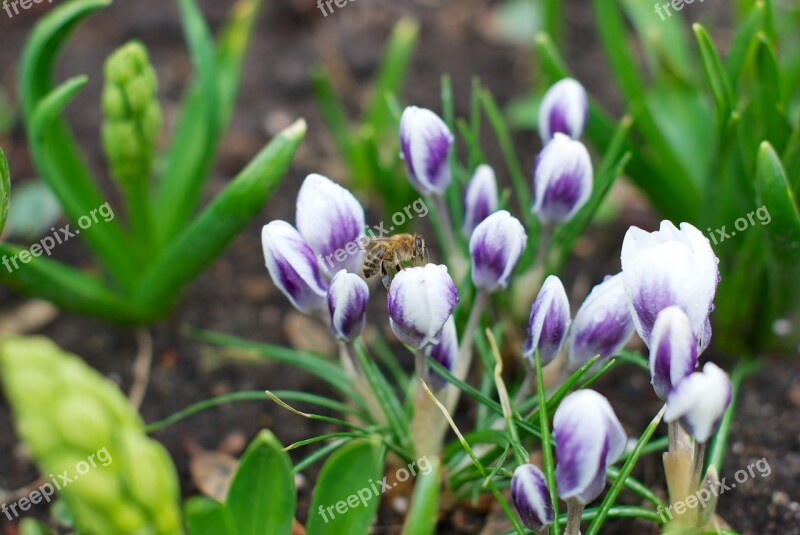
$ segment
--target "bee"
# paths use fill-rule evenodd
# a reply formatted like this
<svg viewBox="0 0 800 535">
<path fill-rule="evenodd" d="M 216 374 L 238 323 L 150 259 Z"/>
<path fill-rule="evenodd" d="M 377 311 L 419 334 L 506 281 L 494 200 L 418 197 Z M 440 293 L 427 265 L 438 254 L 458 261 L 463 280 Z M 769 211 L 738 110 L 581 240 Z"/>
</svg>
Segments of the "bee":
<svg viewBox="0 0 800 535">
<path fill-rule="evenodd" d="M 418 260 L 422 264 L 429 262 L 428 250 L 423 237 L 417 234 L 399 234 L 394 236 L 375 238 L 369 241 L 366 248 L 366 254 L 363 266 L 364 277 L 369 278 L 380 272 L 381 280 L 385 288 L 389 289 L 391 283 L 390 270 L 393 267 L 396 272 L 404 269 L 403 262 L 410 261 L 413 266 L 417 266 Z"/>
</svg>

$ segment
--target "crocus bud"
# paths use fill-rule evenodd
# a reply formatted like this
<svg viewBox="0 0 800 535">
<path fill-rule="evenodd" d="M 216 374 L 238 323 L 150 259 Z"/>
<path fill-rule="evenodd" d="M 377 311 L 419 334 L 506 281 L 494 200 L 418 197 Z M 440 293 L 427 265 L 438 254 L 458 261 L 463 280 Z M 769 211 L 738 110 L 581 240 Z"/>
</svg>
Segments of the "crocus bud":
<svg viewBox="0 0 800 535">
<path fill-rule="evenodd" d="M 563 284 L 557 276 L 551 275 L 546 278 L 537 297 L 532 306 L 529 319 L 527 337 L 523 347 L 523 355 L 534 363 L 535 351 L 538 348 L 542 367 L 555 360 L 565 338 L 570 322 L 570 305 Z"/>
<path fill-rule="evenodd" d="M 365 281 L 357 275 L 341 270 L 332 279 L 327 295 L 327 301 L 331 319 L 331 330 L 337 339 L 348 342 L 352 341 L 363 332 L 365 321 L 365 315 L 369 294 L 369 289 Z"/>
<path fill-rule="evenodd" d="M 667 399 L 667 408 L 663 418 L 668 422 L 679 420 L 685 429 L 699 442 L 706 442 L 716 430 L 731 400 L 731 383 L 726 373 L 716 365 L 710 362 L 705 364 L 702 372 L 695 372 L 683 379 L 674 386 Z"/>
<path fill-rule="evenodd" d="M 416 190 L 424 195 L 437 194 L 443 194 L 451 180 L 451 172 L 448 159 L 454 138 L 444 121 L 432 111 L 427 109 L 412 106 L 406 108 L 401 116 L 400 131 L 401 154 L 405 162 L 409 179 Z"/>
<path fill-rule="evenodd" d="M 441 333 L 439 342 L 429 346 L 426 351 L 427 355 L 432 357 L 447 369 L 452 372 L 454 371 L 459 351 L 457 332 L 455 323 L 452 314 L 445 324 Z M 442 388 L 446 383 L 445 379 L 439 375 L 435 373 L 431 375 L 431 382 L 438 388 Z"/>
<path fill-rule="evenodd" d="M 364 210 L 358 200 L 346 189 L 328 178 L 318 174 L 310 174 L 305 179 L 298 194 L 296 205 L 296 221 L 297 229 L 316 255 L 324 275 L 330 278 L 343 268 L 354 274 L 360 270 L 364 256 L 363 243 L 366 239 L 364 234 L 365 222 Z"/>
<path fill-rule="evenodd" d="M 555 519 L 554 510 L 543 472 L 533 464 L 524 464 L 517 467 L 513 474 L 511 484 L 511 498 L 519 514 L 523 524 L 527 528 L 534 531 L 541 531 L 547 526 L 553 523 Z"/>
<path fill-rule="evenodd" d="M 510 276 L 526 246 L 527 237 L 522 224 L 507 211 L 501 210 L 492 214 L 477 226 L 471 236 L 469 245 L 472 264 L 472 281 L 479 290 L 491 292 L 507 287 Z"/>
<path fill-rule="evenodd" d="M 651 382 L 658 397 L 665 401 L 673 386 L 692 373 L 697 365 L 698 347 L 695 336 L 692 332 L 688 317 L 678 306 L 670 306 L 661 311 L 657 318 L 652 331 L 649 364 L 651 375 Z"/>
<path fill-rule="evenodd" d="M 672 304 L 679 306 L 689 318 L 692 332 L 707 346 L 710 329 L 706 330 L 706 322 L 713 307 L 713 301 L 719 277 L 718 260 L 712 250 L 708 240 L 698 229 L 687 223 L 681 223 L 680 230 L 667 220 L 661 222 L 660 230 L 650 233 L 633 226 L 626 232 L 621 251 L 621 260 L 624 284 L 630 310 L 637 332 L 649 347 L 652 329 L 659 312 Z"/>
<path fill-rule="evenodd" d="M 429 345 L 439 342 L 443 328 L 459 299 L 456 287 L 445 266 L 428 263 L 424 266 L 406 268 L 397 273 L 390 286 L 387 302 L 391 328 L 400 341 L 416 349 L 421 349 Z"/>
<path fill-rule="evenodd" d="M 629 311 L 621 273 L 614 276 L 608 276 L 599 284 L 593 288 L 577 312 L 571 326 L 568 347 L 568 360 L 570 369 L 577 369 L 598 353 L 604 359 L 616 354 L 630 339 L 634 331 L 634 325 Z"/>
<path fill-rule="evenodd" d="M 267 269 L 274 284 L 290 301 L 297 309 L 305 313 L 311 313 L 325 309 L 328 286 L 322 279 L 313 251 L 298 232 L 286 221 L 276 220 L 264 226 L 262 230 L 262 243 Z"/>
<path fill-rule="evenodd" d="M 531 211 L 544 223 L 562 223 L 571 219 L 574 215 L 590 198 L 593 185 L 593 172 L 591 160 L 587 148 L 579 141 L 573 140 L 563 134 L 557 133 L 545 146 L 537 158 L 533 180 L 534 203 Z"/>
<path fill-rule="evenodd" d="M 625 432 L 606 398 L 600 394 L 590 389 L 582 389 L 571 394 L 564 399 L 556 411 L 553 422 L 557 458 L 556 477 L 558 496 L 565 500 L 574 499 L 583 504 L 591 502 L 602 492 L 605 484 L 607 467 L 618 459 L 624 450 L 627 439 Z"/>
<path fill-rule="evenodd" d="M 492 168 L 485 164 L 481 164 L 476 170 L 466 187 L 464 206 L 464 220 L 462 229 L 465 236 L 470 237 L 477 225 L 498 209 L 498 192 L 495 174 Z"/>
<path fill-rule="evenodd" d="M 539 112 L 539 132 L 544 144 L 551 140 L 555 133 L 563 133 L 574 139 L 579 139 L 582 135 L 588 112 L 588 98 L 584 87 L 574 79 L 568 78 L 559 81 L 549 88 L 543 98 Z"/>
<path fill-rule="evenodd" d="M 162 124 L 161 109 L 157 99 L 157 79 L 146 50 L 140 42 L 130 42 L 111 54 L 105 64 L 105 82 L 102 99 L 103 114 L 102 137 L 104 152 L 109 163 L 111 175 L 127 188 L 134 181 L 148 180 L 155 156 L 157 143 Z"/>
</svg>

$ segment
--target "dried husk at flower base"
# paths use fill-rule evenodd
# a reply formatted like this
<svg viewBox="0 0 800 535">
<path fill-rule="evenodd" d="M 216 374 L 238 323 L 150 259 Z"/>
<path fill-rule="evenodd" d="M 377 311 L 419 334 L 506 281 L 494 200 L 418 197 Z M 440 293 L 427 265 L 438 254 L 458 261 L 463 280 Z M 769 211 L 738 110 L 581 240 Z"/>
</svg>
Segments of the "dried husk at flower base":
<svg viewBox="0 0 800 535">
<path fill-rule="evenodd" d="M 146 437 L 140 418 L 117 388 L 77 357 L 66 353 L 46 338 L 11 337 L 0 341 L 0 371 L 5 393 L 11 405 L 18 433 L 29 448 L 45 481 L 60 483 L 59 497 L 64 499 L 74 517 L 77 530 L 82 535 L 175 535 L 183 533 L 178 506 L 179 490 L 175 469 L 167 452 L 159 443 Z M 59 475 L 65 472 L 72 481 L 65 484 Z"/>
</svg>

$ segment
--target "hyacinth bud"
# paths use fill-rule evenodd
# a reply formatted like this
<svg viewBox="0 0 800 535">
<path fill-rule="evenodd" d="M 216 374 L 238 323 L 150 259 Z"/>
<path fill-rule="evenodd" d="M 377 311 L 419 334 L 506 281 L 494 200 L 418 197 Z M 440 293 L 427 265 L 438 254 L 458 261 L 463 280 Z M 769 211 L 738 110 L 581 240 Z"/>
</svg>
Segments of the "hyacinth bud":
<svg viewBox="0 0 800 535">
<path fill-rule="evenodd" d="M 624 284 L 630 310 L 637 332 L 649 347 L 653 326 L 660 311 L 674 304 L 682 309 L 689 319 L 692 331 L 702 347 L 707 346 L 710 338 L 710 326 L 707 322 L 709 314 L 713 308 L 713 301 L 719 277 L 718 260 L 711 248 L 709 241 L 698 229 L 687 223 L 681 223 L 679 231 L 669 220 L 661 223 L 659 231 L 650 233 L 633 226 L 626 232 L 621 251 L 621 260 Z"/>
<path fill-rule="evenodd" d="M 527 237 L 523 225 L 507 211 L 501 210 L 492 214 L 477 226 L 470 239 L 469 245 L 472 264 L 472 281 L 479 290 L 491 292 L 508 287 L 510 276 L 526 246 Z"/>
<path fill-rule="evenodd" d="M 574 139 L 579 139 L 582 135 L 588 114 L 588 99 L 587 94 L 583 86 L 575 80 L 570 78 L 566 78 L 559 81 L 549 88 L 543 98 L 539 112 L 539 132 L 544 144 L 550 141 L 556 133 L 562 133 Z"/>
<path fill-rule="evenodd" d="M 544 223 L 562 223 L 571 219 L 575 214 L 590 198 L 593 186 L 593 172 L 591 160 L 587 148 L 579 141 L 573 140 L 561 133 L 557 133 L 545 146 L 537 158 L 533 180 L 534 203 L 531 211 Z"/>
<path fill-rule="evenodd" d="M 693 372 L 697 365 L 698 349 L 696 338 L 692 332 L 689 320 L 685 313 L 677 306 L 670 306 L 660 312 L 652 329 L 649 362 L 651 374 L 651 382 L 658 397 L 665 401 L 673 387 Z"/>
<path fill-rule="evenodd" d="M 543 472 L 533 464 L 524 464 L 517 467 L 513 474 L 511 484 L 511 497 L 524 526 L 529 529 L 538 532 L 554 522 L 555 518 L 554 510 Z"/>
<path fill-rule="evenodd" d="M 475 173 L 466 186 L 464 206 L 464 219 L 462 231 L 466 237 L 470 237 L 476 226 L 497 210 L 498 204 L 498 192 L 495 174 L 492 168 L 485 163 L 476 168 Z"/>
<path fill-rule="evenodd" d="M 527 337 L 523 347 L 523 355 L 533 363 L 535 358 L 535 350 L 539 350 L 541 365 L 545 366 L 554 360 L 558 354 L 565 338 L 570 322 L 570 305 L 563 284 L 557 276 L 551 275 L 546 278 L 537 297 L 532 306 L 529 319 Z"/>
<path fill-rule="evenodd" d="M 391 328 L 400 341 L 416 349 L 420 349 L 439 342 L 444 327 L 459 300 L 457 290 L 453 281 L 444 265 L 427 264 L 424 266 L 407 268 L 401 271 L 394 277 L 389 290 L 387 302 Z"/>
<path fill-rule="evenodd" d="M 622 273 L 606 278 L 592 289 L 576 314 L 571 327 L 568 345 L 568 360 L 570 369 L 577 369 L 597 354 L 603 359 L 615 355 L 631 339 L 634 329 L 623 284 Z"/>
<path fill-rule="evenodd" d="M 457 332 L 455 323 L 452 314 L 448 319 L 443 328 L 441 333 L 439 342 L 429 346 L 426 350 L 426 355 L 432 357 L 449 371 L 453 372 L 456 364 L 459 350 Z M 446 383 L 445 378 L 435 373 L 430 376 L 431 381 L 436 388 L 442 388 Z"/>
<path fill-rule="evenodd" d="M 146 50 L 140 42 L 130 42 L 111 54 L 105 63 L 105 82 L 102 98 L 104 118 L 102 129 L 102 142 L 112 176 L 122 184 L 128 185 L 133 181 L 148 181 L 156 151 L 156 147 L 162 124 L 161 109 L 157 99 L 157 79 Z"/>
<path fill-rule="evenodd" d="M 605 485 L 607 467 L 618 459 L 625 449 L 627 436 L 608 401 L 604 396 L 590 389 L 583 389 L 572 393 L 563 400 L 556 411 L 553 422 L 557 458 L 556 477 L 558 496 L 565 500 L 574 499 L 583 504 L 589 503 L 600 495 Z"/>
<path fill-rule="evenodd" d="M 360 335 L 364 328 L 366 316 L 366 308 L 369 297 L 369 289 L 366 283 L 358 275 L 342 270 L 332 279 L 327 296 L 327 301 L 331 319 L 331 329 L 336 338 L 343 341 L 350 342 Z"/>
<path fill-rule="evenodd" d="M 328 178 L 318 174 L 310 174 L 305 179 L 298 194 L 296 206 L 296 224 L 299 232 L 317 256 L 318 261 L 325 275 L 330 278 L 341 269 L 354 273 L 360 271 L 364 255 L 363 244 L 366 240 L 364 232 L 365 224 L 364 210 L 358 200 L 346 189 Z"/>
<path fill-rule="evenodd" d="M 708 362 L 703 368 L 702 372 L 694 372 L 677 383 L 669 394 L 664 420 L 668 422 L 679 420 L 683 427 L 699 442 L 705 442 L 711 437 L 718 427 L 721 420 L 731 401 L 732 386 L 727 374 L 715 364 Z"/>
<path fill-rule="evenodd" d="M 56 491 L 66 503 L 80 533 L 88 535 L 107 535 L 113 533 L 150 533 L 156 535 L 177 535 L 183 533 L 179 507 L 179 487 L 176 471 L 168 454 L 159 443 L 147 437 L 141 421 L 122 394 L 114 385 L 75 356 L 65 353 L 47 339 L 14 337 L 0 341 L 0 374 L 19 434 L 29 448 L 46 482 L 35 491 L 50 502 Z M 66 474 L 68 482 L 59 475 Z"/>
<path fill-rule="evenodd" d="M 274 284 L 290 301 L 297 309 L 305 313 L 311 313 L 324 310 L 327 304 L 328 286 L 323 280 L 313 251 L 294 227 L 284 221 L 276 220 L 264 226 L 262 230 L 262 243 L 267 269 Z"/>
<path fill-rule="evenodd" d="M 449 157 L 454 138 L 444 121 L 432 111 L 427 109 L 412 106 L 406 108 L 402 114 L 399 134 L 401 146 L 401 155 L 405 162 L 409 179 L 415 189 L 424 195 L 437 194 L 442 195 L 447 188 L 451 180 L 451 171 L 449 165 Z"/>
</svg>

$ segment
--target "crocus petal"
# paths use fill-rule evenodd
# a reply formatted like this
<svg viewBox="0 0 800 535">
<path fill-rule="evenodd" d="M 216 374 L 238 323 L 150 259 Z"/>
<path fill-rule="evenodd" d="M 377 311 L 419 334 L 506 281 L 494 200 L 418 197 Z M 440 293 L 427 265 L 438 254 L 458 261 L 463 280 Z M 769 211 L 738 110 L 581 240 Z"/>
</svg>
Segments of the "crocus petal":
<svg viewBox="0 0 800 535">
<path fill-rule="evenodd" d="M 581 138 L 588 113 L 588 96 L 582 85 L 574 79 L 567 78 L 559 81 L 549 88 L 543 98 L 539 112 L 539 132 L 543 143 L 547 143 L 555 133 L 563 133 L 575 139 Z"/>
<path fill-rule="evenodd" d="M 298 194 L 296 208 L 296 222 L 299 232 L 317 255 L 319 263 L 325 275 L 331 277 L 342 268 L 354 273 L 358 271 L 362 265 L 364 253 L 363 249 L 365 221 L 364 210 L 360 203 L 349 191 L 328 178 L 318 174 L 310 174 L 305 179 Z"/>
<path fill-rule="evenodd" d="M 568 361 L 570 369 L 577 369 L 598 353 L 603 359 L 615 355 L 630 339 L 634 331 L 634 325 L 629 311 L 621 273 L 611 277 L 606 277 L 604 281 L 593 288 L 577 312 L 571 326 L 568 347 Z"/>
<path fill-rule="evenodd" d="M 522 224 L 508 212 L 503 209 L 492 214 L 477 226 L 471 237 L 469 245 L 472 263 L 472 279 L 476 287 L 480 290 L 491 292 L 507 287 L 511 273 L 525 248 L 527 237 Z"/>
<path fill-rule="evenodd" d="M 438 342 L 443 328 L 458 301 L 458 293 L 453 281 L 444 265 L 428 264 L 424 266 L 405 268 L 395 276 L 390 287 L 387 302 L 391 328 L 400 341 L 416 349 L 420 349 Z"/>
<path fill-rule="evenodd" d="M 545 527 L 553 523 L 555 519 L 552 503 L 544 475 L 539 468 L 531 464 L 522 464 L 516 468 L 513 474 L 511 484 L 511 498 L 525 527 L 535 531 L 540 531 Z"/>
<path fill-rule="evenodd" d="M 679 382 L 670 393 L 667 399 L 667 407 L 664 417 L 665 421 L 670 422 L 680 419 L 681 423 L 694 438 L 700 442 L 706 442 L 716 430 L 731 400 L 731 383 L 724 371 L 711 362 L 705 364 L 702 372 L 695 372 Z"/>
<path fill-rule="evenodd" d="M 678 305 L 689 318 L 693 334 L 707 345 L 706 320 L 713 307 L 713 301 L 719 277 L 718 260 L 714 254 L 708 241 L 699 230 L 687 223 L 681 223 L 679 231 L 670 221 L 662 221 L 659 231 L 649 233 L 633 226 L 627 231 L 622 245 L 621 258 L 625 288 L 631 312 L 637 332 L 649 347 L 652 329 L 659 312 L 669 306 Z"/>
<path fill-rule="evenodd" d="M 624 450 L 628 438 L 606 398 L 591 389 L 584 389 L 571 394 L 564 399 L 555 413 L 553 425 L 558 463 L 556 469 L 556 478 L 558 494 L 562 499 L 575 498 L 583 503 L 587 503 L 597 497 L 603 488 L 606 468 L 618 458 Z"/>
<path fill-rule="evenodd" d="M 476 226 L 498 209 L 498 193 L 495 173 L 490 166 L 483 164 L 477 167 L 473 176 L 467 185 L 465 193 L 463 232 L 465 236 L 470 237 Z"/>
<path fill-rule="evenodd" d="M 341 270 L 332 279 L 327 296 L 327 301 L 331 319 L 331 330 L 336 338 L 343 341 L 353 341 L 364 329 L 366 308 L 369 296 L 369 289 L 366 283 L 357 275 Z"/>
<path fill-rule="evenodd" d="M 574 215 L 590 198 L 593 185 L 593 171 L 590 157 L 587 148 L 579 141 L 573 140 L 563 134 L 557 133 L 545 146 L 537 158 L 533 181 L 534 201 L 532 212 L 544 223 L 562 223 L 571 219 Z"/>
<path fill-rule="evenodd" d="M 451 315 L 442 329 L 439 342 L 429 346 L 426 350 L 427 355 L 432 357 L 450 371 L 454 371 L 459 351 L 457 332 L 455 322 L 452 315 Z M 435 373 L 431 375 L 431 380 L 437 388 L 442 388 L 446 383 L 446 379 Z"/>
<path fill-rule="evenodd" d="M 402 155 L 405 162 L 409 179 L 414 187 L 423 195 L 435 194 L 443 194 L 451 180 L 451 173 L 448 159 L 454 138 L 449 129 L 442 119 L 432 111 L 427 109 L 412 106 L 406 108 L 402 114 L 400 126 L 400 140 Z"/>
<path fill-rule="evenodd" d="M 323 280 L 313 251 L 298 232 L 287 222 L 278 220 L 265 225 L 262 230 L 262 243 L 267 269 L 275 285 L 291 302 L 299 310 L 306 313 L 324 310 L 326 302 L 327 285 Z"/>
<path fill-rule="evenodd" d="M 534 363 L 535 351 L 538 348 L 542 366 L 547 365 L 555 359 L 564 341 L 570 322 L 570 311 L 569 302 L 563 284 L 557 276 L 550 275 L 545 280 L 543 285 L 532 306 L 529 319 L 527 336 L 523 349 L 523 355 Z"/>
<path fill-rule="evenodd" d="M 697 364 L 697 356 L 698 345 L 687 316 L 678 306 L 670 306 L 661 311 L 657 318 L 652 331 L 649 364 L 651 375 L 651 382 L 657 395 L 661 400 L 666 400 L 672 387 L 694 371 Z"/>
</svg>

